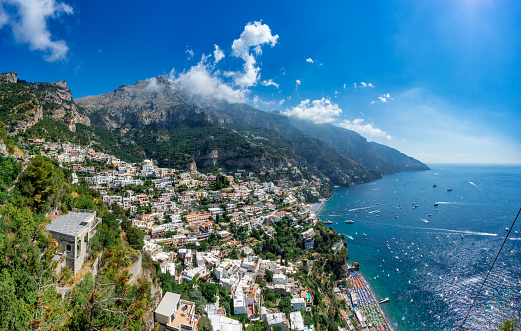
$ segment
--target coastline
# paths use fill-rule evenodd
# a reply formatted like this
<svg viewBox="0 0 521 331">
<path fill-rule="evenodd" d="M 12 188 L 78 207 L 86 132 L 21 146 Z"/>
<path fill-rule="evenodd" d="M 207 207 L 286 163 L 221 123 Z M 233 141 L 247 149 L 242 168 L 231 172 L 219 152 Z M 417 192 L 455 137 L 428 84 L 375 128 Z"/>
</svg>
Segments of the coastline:
<svg viewBox="0 0 521 331">
<path fill-rule="evenodd" d="M 324 199 L 318 200 L 321 202 L 314 203 L 310 205 L 309 206 L 309 210 L 313 213 L 318 216 L 318 214 L 321 210 L 328 200 L 329 199 L 322 198 Z"/>
<path fill-rule="evenodd" d="M 366 281 L 365 277 L 358 271 L 357 273 L 366 285 L 366 286 L 369 290 L 369 292 L 371 296 L 375 302 L 379 302 L 381 300 L 379 300 L 375 297 L 374 292 L 375 292 L 371 285 L 371 283 Z M 380 304 L 377 304 L 378 309 L 386 324 L 389 330 L 394 331 L 394 330 L 393 326 L 389 323 L 389 319 L 388 318 L 385 314 L 383 310 L 380 306 Z"/>
<path fill-rule="evenodd" d="M 357 274 L 363 282 L 373 300 L 377 303 L 378 310 L 384 321 L 389 331 L 394 331 L 393 326 L 389 323 L 389 319 L 381 308 L 375 295 L 375 291 L 370 284 L 362 274 L 358 270 Z M 322 221 L 318 215 L 319 213 L 328 201 L 328 199 L 325 199 L 320 202 L 313 204 L 310 207 L 311 212 L 314 212 L 318 220 Z M 350 273 L 348 280 L 350 279 L 351 275 Z M 332 227 L 331 229 L 336 232 Z M 347 259 L 345 263 L 347 264 Z"/>
</svg>

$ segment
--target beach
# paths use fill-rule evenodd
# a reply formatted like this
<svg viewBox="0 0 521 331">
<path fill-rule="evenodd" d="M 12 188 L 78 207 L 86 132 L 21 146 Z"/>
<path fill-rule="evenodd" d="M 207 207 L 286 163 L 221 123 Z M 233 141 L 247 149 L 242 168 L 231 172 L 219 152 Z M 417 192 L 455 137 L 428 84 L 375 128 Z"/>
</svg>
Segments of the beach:
<svg viewBox="0 0 521 331">
<path fill-rule="evenodd" d="M 322 208 L 328 200 L 326 199 L 320 199 L 320 201 L 319 202 L 308 205 L 308 209 L 313 213 L 316 215 L 318 215 L 318 214 Z"/>
<path fill-rule="evenodd" d="M 356 272 L 352 272 L 347 279 L 353 288 L 347 291 L 344 294 L 346 301 L 351 307 L 353 311 L 358 311 L 355 315 L 360 325 L 370 325 L 366 330 L 372 330 L 393 331 L 393 330 L 388 321 L 388 320 L 379 306 L 378 301 L 375 296 L 368 283 L 362 276 L 362 275 Z M 317 215 L 326 203 L 328 199 L 321 199 L 320 202 L 315 203 L 308 206 L 309 210 Z M 353 305 L 350 299 L 349 291 L 353 291 L 356 293 L 360 294 L 360 303 Z M 369 320 L 363 322 L 359 319 L 364 319 L 360 316 L 365 316 Z"/>
</svg>

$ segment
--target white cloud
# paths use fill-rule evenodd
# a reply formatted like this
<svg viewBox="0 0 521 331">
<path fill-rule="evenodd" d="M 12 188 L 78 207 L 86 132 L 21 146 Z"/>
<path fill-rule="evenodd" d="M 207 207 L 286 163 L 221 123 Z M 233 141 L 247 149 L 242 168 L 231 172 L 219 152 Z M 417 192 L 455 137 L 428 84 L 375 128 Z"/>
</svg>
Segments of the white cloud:
<svg viewBox="0 0 521 331">
<path fill-rule="evenodd" d="M 359 118 L 352 121 L 346 120 L 337 124 L 339 126 L 346 129 L 352 130 L 364 136 L 379 137 L 383 137 L 388 140 L 392 140 L 392 136 L 388 134 L 384 131 L 378 128 L 374 128 L 373 123 L 363 124 L 364 119 Z"/>
<path fill-rule="evenodd" d="M 347 84 L 343 84 L 343 88 L 345 89 Z"/>
<path fill-rule="evenodd" d="M 269 26 L 259 21 L 247 24 L 239 39 L 234 40 L 232 47 L 232 56 L 244 59 L 243 72 L 237 72 L 229 73 L 234 79 L 235 83 L 240 87 L 244 88 L 256 85 L 257 82 L 260 77 L 259 73 L 260 68 L 256 66 L 256 62 L 255 55 L 261 55 L 262 51 L 261 46 L 265 44 L 271 45 L 271 47 L 275 46 L 279 37 L 278 35 L 272 35 Z M 254 47 L 254 54 L 250 53 L 250 47 Z"/>
<path fill-rule="evenodd" d="M 310 64 L 314 63 L 314 60 L 310 58 L 306 59 L 307 64 L 308 63 L 312 63 Z"/>
<path fill-rule="evenodd" d="M 187 60 L 191 60 L 192 59 L 194 55 L 194 51 L 191 49 L 187 49 L 186 52 L 188 55 Z"/>
<path fill-rule="evenodd" d="M 11 25 L 13 35 L 16 42 L 29 44 L 30 49 L 48 52 L 49 54 L 44 57 L 47 61 L 52 62 L 60 60 L 65 60 L 69 49 L 64 40 L 51 40 L 51 33 L 47 27 L 48 19 L 54 19 L 64 15 L 69 15 L 73 14 L 73 8 L 67 4 L 53 0 L 4 0 L 0 2 L 0 27 Z M 16 11 L 16 13 L 8 13 L 6 9 L 6 5 L 11 5 Z"/>
<path fill-rule="evenodd" d="M 295 86 L 297 87 L 301 85 L 301 80 L 298 80 L 297 78 Z"/>
<path fill-rule="evenodd" d="M 153 78 L 146 79 L 147 85 L 145 88 L 145 91 L 152 92 L 160 91 L 159 90 L 160 88 L 158 84 L 157 79 L 156 77 L 151 77 Z"/>
<path fill-rule="evenodd" d="M 272 85 L 276 87 L 277 89 L 279 88 L 279 84 L 275 82 L 271 79 L 267 80 L 265 80 L 261 82 L 261 85 L 265 86 L 269 86 Z"/>
<path fill-rule="evenodd" d="M 254 106 L 258 108 L 263 107 L 271 108 L 272 106 L 276 104 L 276 102 L 274 101 L 265 101 L 261 99 L 258 95 L 255 95 L 253 98 L 253 102 Z"/>
<path fill-rule="evenodd" d="M 390 101 L 394 100 L 390 95 L 389 93 L 384 93 L 386 94 L 381 94 L 378 98 L 382 103 L 386 103 Z M 371 102 L 371 104 L 376 102 L 372 101 L 374 102 Z"/>
<path fill-rule="evenodd" d="M 284 98 L 280 100 L 278 104 L 281 105 L 283 105 L 285 103 L 285 99 Z"/>
<path fill-rule="evenodd" d="M 183 88 L 190 94 L 213 99 L 221 99 L 232 103 L 243 102 L 246 100 L 246 93 L 249 91 L 242 89 L 234 89 L 221 80 L 221 78 L 214 74 L 205 62 L 205 57 L 195 66 L 192 66 L 189 70 L 178 75 L 177 77 L 173 77 L 173 80 Z"/>
<path fill-rule="evenodd" d="M 217 63 L 225 57 L 225 56 L 224 52 L 220 49 L 218 45 L 214 44 L 215 49 L 213 53 L 214 55 L 214 63 Z"/>
<path fill-rule="evenodd" d="M 309 99 L 301 101 L 299 105 L 289 109 L 286 109 L 282 114 L 292 117 L 296 117 L 300 119 L 311 121 L 315 123 L 329 123 L 335 121 L 335 117 L 342 113 L 342 111 L 337 104 L 332 103 L 329 99 L 323 98 L 319 100 L 310 101 Z"/>
<path fill-rule="evenodd" d="M 354 83 L 354 88 L 364 88 L 368 87 L 373 88 L 376 87 L 371 83 L 359 82 L 361 83 Z"/>
</svg>

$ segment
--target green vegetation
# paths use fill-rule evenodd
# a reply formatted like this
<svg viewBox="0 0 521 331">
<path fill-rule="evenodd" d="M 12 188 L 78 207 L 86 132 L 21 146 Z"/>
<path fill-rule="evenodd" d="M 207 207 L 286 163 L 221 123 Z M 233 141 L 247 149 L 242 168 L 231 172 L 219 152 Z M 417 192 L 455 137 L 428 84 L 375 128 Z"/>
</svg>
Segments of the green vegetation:
<svg viewBox="0 0 521 331">
<path fill-rule="evenodd" d="M 20 163 L 16 159 L 12 158 L 8 158 L 0 157 L 0 203 L 6 203 L 10 196 L 10 192 L 8 192 L 8 188 L 13 184 L 14 179 L 18 176 L 20 169 Z"/>
<path fill-rule="evenodd" d="M 87 330 L 91 322 L 98 327 L 102 325 L 107 328 L 123 327 L 130 330 L 140 330 L 142 318 L 150 303 L 150 283 L 141 279 L 133 285 L 128 284 L 129 269 L 138 259 L 139 253 L 121 240 L 119 224 L 114 214 L 108 212 L 98 193 L 85 186 L 70 184 L 69 173 L 42 156 L 35 156 L 20 176 L 20 180 L 4 207 L 0 209 L 0 259 L 1 290 L 0 297 L 0 330 L 53 330 L 58 329 Z M 55 272 L 58 262 L 52 259 L 60 248 L 44 229 L 49 222 L 44 215 L 51 210 L 66 211 L 73 207 L 95 209 L 103 221 L 98 227 L 97 233 L 90 241 L 90 258 L 100 257 L 98 274 L 95 278 L 89 273 L 75 286 L 71 271 L 66 267 L 59 275 Z M 17 161 L 3 157 L 0 161 L 1 169 L 0 184 L 6 184 L 19 170 Z M 57 286 L 74 286 L 64 298 L 57 291 Z"/>
</svg>

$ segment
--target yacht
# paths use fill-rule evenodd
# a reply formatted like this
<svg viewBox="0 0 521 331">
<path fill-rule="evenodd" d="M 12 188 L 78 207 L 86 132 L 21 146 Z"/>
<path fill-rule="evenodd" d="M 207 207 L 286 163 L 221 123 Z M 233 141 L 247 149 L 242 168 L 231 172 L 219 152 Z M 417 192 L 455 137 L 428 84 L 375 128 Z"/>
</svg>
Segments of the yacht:
<svg viewBox="0 0 521 331">
<path fill-rule="evenodd" d="M 352 220 L 346 220 L 345 223 L 348 224 L 352 224 L 355 222 Z"/>
<path fill-rule="evenodd" d="M 333 224 L 333 222 L 328 220 L 324 221 L 323 220 L 323 224 Z"/>
</svg>

